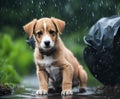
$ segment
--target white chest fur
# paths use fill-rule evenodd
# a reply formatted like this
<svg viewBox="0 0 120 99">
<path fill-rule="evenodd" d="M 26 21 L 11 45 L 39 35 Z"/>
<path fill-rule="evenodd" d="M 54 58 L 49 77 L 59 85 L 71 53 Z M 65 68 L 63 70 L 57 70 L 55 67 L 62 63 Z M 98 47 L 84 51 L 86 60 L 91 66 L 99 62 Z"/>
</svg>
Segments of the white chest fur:
<svg viewBox="0 0 120 99">
<path fill-rule="evenodd" d="M 39 66 L 42 66 L 53 80 L 56 81 L 57 81 L 58 77 L 59 79 L 61 75 L 60 72 L 60 68 L 52 65 L 53 62 L 55 62 L 55 59 L 51 56 L 47 56 L 45 54 L 42 60 L 37 60 L 37 63 L 41 65 Z"/>
<path fill-rule="evenodd" d="M 51 56 L 48 56 L 44 55 L 42 60 L 38 60 L 38 64 L 40 64 L 42 66 L 47 67 L 51 66 L 54 61 L 55 63 L 55 59 Z"/>
</svg>

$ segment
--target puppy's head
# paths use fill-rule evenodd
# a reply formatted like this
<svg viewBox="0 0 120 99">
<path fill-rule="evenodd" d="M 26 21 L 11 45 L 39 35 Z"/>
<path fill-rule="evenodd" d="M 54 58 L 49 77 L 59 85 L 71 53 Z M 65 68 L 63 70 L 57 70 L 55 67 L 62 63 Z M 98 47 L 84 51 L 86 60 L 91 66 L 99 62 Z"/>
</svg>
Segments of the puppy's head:
<svg viewBox="0 0 120 99">
<path fill-rule="evenodd" d="M 32 36 L 33 36 L 36 42 L 36 46 L 45 51 L 47 51 L 55 47 L 56 42 L 59 35 L 60 34 L 61 34 L 65 26 L 65 22 L 59 19 L 55 18 L 51 17 L 53 18 L 44 18 L 38 19 L 40 20 L 35 19 L 24 26 L 23 27 L 25 31 L 29 36 L 30 39 Z"/>
</svg>

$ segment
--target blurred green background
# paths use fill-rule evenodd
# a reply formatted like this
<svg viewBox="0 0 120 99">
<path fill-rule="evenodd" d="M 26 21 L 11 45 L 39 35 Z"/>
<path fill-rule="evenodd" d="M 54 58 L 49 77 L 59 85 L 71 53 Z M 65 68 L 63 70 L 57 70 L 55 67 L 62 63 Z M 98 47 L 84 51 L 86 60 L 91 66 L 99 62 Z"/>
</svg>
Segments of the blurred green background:
<svg viewBox="0 0 120 99">
<path fill-rule="evenodd" d="M 66 27 L 61 37 L 63 40 L 65 44 L 74 54 L 78 59 L 81 64 L 83 65 L 86 70 L 88 74 L 89 79 L 88 84 L 90 86 L 94 86 L 100 84 L 90 73 L 85 63 L 84 62 L 83 55 L 83 51 L 85 47 L 85 45 L 83 41 L 83 37 L 87 34 L 90 28 L 96 21 L 102 17 L 105 17 L 115 15 L 119 15 L 120 13 L 120 1 L 118 0 L 58 0 L 7 0 L 0 0 L 0 83 L 20 83 L 22 77 L 31 74 L 35 74 L 35 67 L 33 59 L 33 50 L 26 42 L 27 35 L 26 35 L 21 27 L 33 19 L 36 18 L 38 19 L 44 17 L 51 17 L 51 16 L 62 19 L 66 22 Z"/>
</svg>

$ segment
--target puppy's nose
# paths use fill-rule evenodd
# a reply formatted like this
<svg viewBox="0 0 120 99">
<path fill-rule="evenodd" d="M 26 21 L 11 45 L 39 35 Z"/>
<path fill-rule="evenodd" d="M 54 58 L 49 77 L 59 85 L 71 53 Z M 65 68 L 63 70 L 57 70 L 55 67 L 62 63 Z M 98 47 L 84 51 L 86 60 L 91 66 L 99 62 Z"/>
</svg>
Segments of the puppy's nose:
<svg viewBox="0 0 120 99">
<path fill-rule="evenodd" d="M 50 41 L 45 41 L 44 43 L 46 47 L 49 47 L 50 43 Z"/>
</svg>

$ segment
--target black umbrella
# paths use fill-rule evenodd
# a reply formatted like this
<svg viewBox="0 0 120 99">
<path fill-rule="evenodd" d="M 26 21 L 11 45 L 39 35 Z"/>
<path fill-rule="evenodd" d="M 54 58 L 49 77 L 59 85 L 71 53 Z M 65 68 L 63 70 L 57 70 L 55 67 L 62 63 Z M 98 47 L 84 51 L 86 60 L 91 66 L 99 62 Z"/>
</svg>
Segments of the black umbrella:
<svg viewBox="0 0 120 99">
<path fill-rule="evenodd" d="M 87 46 L 84 50 L 84 58 L 87 65 L 89 69 L 95 78 L 96 78 L 101 82 L 106 85 L 111 85 L 120 84 L 120 27 L 120 16 L 113 16 L 111 17 L 106 17 L 102 18 L 96 22 L 96 24 L 92 26 L 87 36 L 85 38 L 84 36 L 84 41 Z"/>
</svg>

